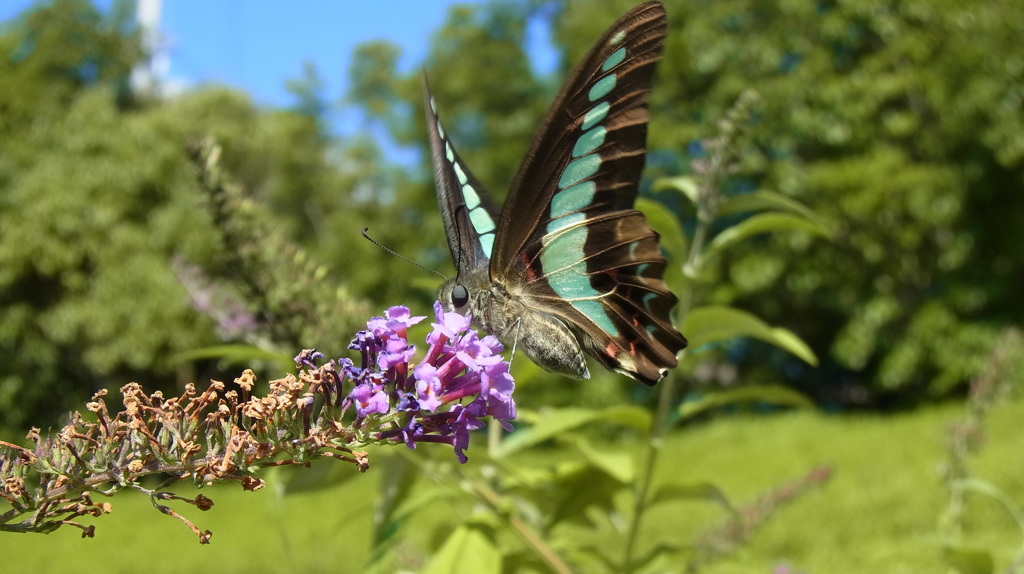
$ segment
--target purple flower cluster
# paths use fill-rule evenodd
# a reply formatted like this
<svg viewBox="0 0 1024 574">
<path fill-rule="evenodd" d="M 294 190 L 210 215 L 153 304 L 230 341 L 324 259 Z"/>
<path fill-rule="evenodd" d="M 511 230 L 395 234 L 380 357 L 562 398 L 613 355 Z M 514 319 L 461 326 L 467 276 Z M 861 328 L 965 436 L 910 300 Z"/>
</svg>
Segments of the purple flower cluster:
<svg viewBox="0 0 1024 574">
<path fill-rule="evenodd" d="M 452 444 L 460 461 L 465 463 L 471 430 L 483 428 L 483 417 L 489 416 L 499 421 L 506 430 L 513 430 L 509 422 L 516 418 L 516 408 L 512 396 L 514 382 L 509 372 L 509 364 L 500 354 L 504 347 L 494 336 L 480 337 L 470 327 L 470 318 L 456 313 L 445 313 L 436 301 L 434 307 L 436 321 L 426 340 L 429 346 L 425 357 L 417 364 L 410 363 L 416 348 L 407 341 L 407 328 L 422 321 L 425 317 L 412 317 L 408 308 L 399 306 L 389 308 L 384 317 L 372 318 L 367 324 L 367 330 L 359 332 L 349 347 L 362 353 L 360 366 L 348 359 L 340 359 L 339 366 L 344 377 L 354 382 L 355 386 L 342 402 L 343 411 L 351 406 L 355 409 L 357 427 L 381 429 L 373 434 L 377 440 L 402 440 L 412 449 L 420 442 Z"/>
</svg>

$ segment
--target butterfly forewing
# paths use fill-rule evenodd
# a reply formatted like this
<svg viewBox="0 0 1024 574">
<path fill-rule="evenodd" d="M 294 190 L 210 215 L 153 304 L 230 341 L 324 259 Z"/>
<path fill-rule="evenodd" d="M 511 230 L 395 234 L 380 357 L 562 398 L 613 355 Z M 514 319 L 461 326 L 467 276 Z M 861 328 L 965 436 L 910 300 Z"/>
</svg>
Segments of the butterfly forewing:
<svg viewBox="0 0 1024 574">
<path fill-rule="evenodd" d="M 550 370 L 586 378 L 581 349 L 609 368 L 651 385 L 677 364 L 675 355 L 687 342 L 670 322 L 670 311 L 676 300 L 662 280 L 666 264 L 658 245 L 658 236 L 633 207 L 646 152 L 647 106 L 651 77 L 660 54 L 667 26 L 664 8 L 659 2 L 647 2 L 631 10 L 608 30 L 574 70 L 540 126 L 519 169 L 499 218 L 489 195 L 464 166 L 445 135 L 427 92 L 428 131 L 434 158 L 439 201 L 459 279 L 476 297 L 468 310 L 484 316 L 483 324 L 501 336 L 513 336 L 537 363 Z M 486 277 L 479 269 L 490 258 Z"/>
<path fill-rule="evenodd" d="M 431 147 L 438 201 L 451 253 L 460 273 L 487 268 L 495 239 L 499 210 L 491 195 L 475 177 L 458 155 L 444 130 L 437 113 L 434 99 L 424 75 L 424 94 L 428 139 Z"/>
<path fill-rule="evenodd" d="M 654 233 L 633 206 L 646 151 L 649 87 L 667 28 L 665 12 L 660 3 L 646 3 L 624 16 L 602 36 L 574 71 L 553 104 L 517 174 L 503 213 L 516 214 L 500 220 L 491 267 L 492 278 L 502 283 L 527 285 L 521 297 L 575 327 L 582 347 L 604 365 L 652 385 L 676 362 L 675 354 L 687 344 L 670 322 L 670 310 L 676 300 L 662 280 L 665 264 Z"/>
<path fill-rule="evenodd" d="M 571 74 L 540 125 L 514 179 L 503 213 L 515 215 L 515 219 L 501 222 L 492 271 L 500 278 L 516 266 L 515 260 L 529 242 L 544 234 L 553 214 L 567 215 L 582 207 L 591 212 L 632 209 L 646 152 L 647 108 L 650 80 L 660 54 L 667 25 L 664 7 L 659 2 L 649 2 L 634 8 L 605 32 Z"/>
</svg>

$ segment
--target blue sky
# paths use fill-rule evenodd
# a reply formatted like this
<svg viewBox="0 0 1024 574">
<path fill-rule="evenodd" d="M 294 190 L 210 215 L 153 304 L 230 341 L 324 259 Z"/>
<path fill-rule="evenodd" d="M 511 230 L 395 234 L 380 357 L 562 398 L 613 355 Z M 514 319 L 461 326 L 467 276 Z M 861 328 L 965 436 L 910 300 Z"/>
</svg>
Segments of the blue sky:
<svg viewBox="0 0 1024 574">
<path fill-rule="evenodd" d="M 444 21 L 453 0 L 366 1 L 356 0 L 303 0 L 297 3 L 274 0 L 164 0 L 161 4 L 160 33 L 161 43 L 168 58 L 166 81 L 188 87 L 211 82 L 227 84 L 247 91 L 258 104 L 269 106 L 287 106 L 294 100 L 285 87 L 286 80 L 300 77 L 305 62 L 313 62 L 325 83 L 325 97 L 334 102 L 345 94 L 350 56 L 356 45 L 373 40 L 387 40 L 401 47 L 400 69 L 406 71 L 416 69 L 425 57 L 432 34 Z M 529 51 L 540 69 L 551 70 L 556 56 L 548 45 L 545 31 L 531 26 Z M 353 135 L 366 127 L 356 110 L 341 110 L 331 116 L 331 125 L 337 135 Z M 9 19 L 33 4 L 33 0 L 0 0 L 0 22 Z M 412 157 L 381 141 L 389 158 L 404 162 Z M 105 11 L 113 0 L 93 0 Z M 457 3 L 479 4 L 482 0 L 461 0 Z M 383 136 L 375 130 L 374 138 Z"/>
</svg>

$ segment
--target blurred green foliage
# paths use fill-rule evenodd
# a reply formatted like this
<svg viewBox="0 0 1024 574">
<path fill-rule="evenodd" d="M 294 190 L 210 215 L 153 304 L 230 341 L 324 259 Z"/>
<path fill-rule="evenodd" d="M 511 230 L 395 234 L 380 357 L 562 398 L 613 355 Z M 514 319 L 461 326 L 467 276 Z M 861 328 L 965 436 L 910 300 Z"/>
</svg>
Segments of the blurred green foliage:
<svg viewBox="0 0 1024 574">
<path fill-rule="evenodd" d="M 151 388 L 192 380 L 197 370 L 215 368 L 212 363 L 184 364 L 176 358 L 180 353 L 219 343 L 215 321 L 193 309 L 189 294 L 179 280 L 174 260 L 200 266 L 211 277 L 225 275 L 223 242 L 186 147 L 204 136 L 223 142 L 221 164 L 255 200 L 249 212 L 276 213 L 267 230 L 319 252 L 331 251 L 342 264 L 365 243 L 357 231 L 382 202 L 376 194 L 365 194 L 363 201 L 349 201 L 358 189 L 385 185 L 375 149 L 363 143 L 337 148 L 318 130 L 318 118 L 309 116 L 309 97 L 299 97 L 297 111 L 259 111 L 245 95 L 211 87 L 164 100 L 129 91 L 129 71 L 144 57 L 131 13 L 120 4 L 105 16 L 82 0 L 59 0 L 30 11 L 0 31 L 0 259 L 0 428 L 45 425 L 99 387 L 118 387 L 134 379 Z M 340 315 L 331 318 L 332 336 L 345 341 L 364 318 Z M 323 275 L 321 282 L 332 290 L 359 279 L 365 292 L 369 279 L 354 273 L 345 277 Z M 284 288 L 296 280 L 292 275 L 273 275 Z M 294 355 L 296 342 L 286 339 L 288 353 Z"/>
<path fill-rule="evenodd" d="M 740 155 L 744 165 L 725 186 L 728 194 L 771 191 L 807 204 L 837 235 L 829 242 L 805 232 L 762 236 L 736 245 L 705 265 L 698 301 L 742 308 L 807 340 L 823 365 L 814 370 L 751 339 L 717 347 L 714 361 L 735 363 L 747 375 L 769 367 L 823 402 L 885 406 L 944 396 L 978 373 L 1001 328 L 1024 319 L 1021 221 L 1024 212 L 1024 59 L 1017 45 L 1024 34 L 1024 5 L 1015 0 L 775 3 L 734 0 L 705 3 L 669 0 L 670 34 L 653 93 L 648 176 L 686 175 L 703 153 L 698 143 L 744 89 L 755 87 L 762 99 Z M 216 321 L 194 311 L 171 263 L 178 256 L 215 276 L 223 275 L 222 243 L 185 150 L 188 142 L 211 135 L 223 146 L 222 167 L 266 213 L 274 230 L 334 273 L 323 277 L 355 299 L 369 298 L 374 306 L 429 303 L 434 283 L 358 238 L 364 225 L 376 239 L 419 262 L 450 271 L 426 158 L 414 171 L 388 166 L 370 140 L 335 141 L 325 132 L 322 114 L 333 105 L 315 68 L 307 67 L 289 86 L 297 100 L 291 110 L 261 110 L 242 94 L 210 86 L 168 99 L 131 91 L 129 72 L 145 58 L 129 7 L 121 2 L 105 15 L 83 0 L 58 0 L 28 12 L 0 29 L 0 395 L 0 427 L 48 420 L 94 389 L 136 380 L 153 386 L 196 375 L 171 357 L 219 342 Z M 633 2 L 512 0 L 454 8 L 434 38 L 426 66 L 445 126 L 476 174 L 496 191 L 507 187 L 537 123 L 568 70 L 598 34 Z M 420 72 L 400 73 L 397 47 L 373 42 L 354 53 L 348 104 L 360 105 L 403 145 L 423 146 Z M 636 391 L 603 374 L 582 394 L 575 385 L 533 385 L 533 367 L 523 360 L 519 377 L 540 401 L 608 404 Z M 524 48 L 529 22 L 549 22 L 562 57 L 554 74 L 537 75 Z M 359 320 L 341 316 L 331 323 L 337 338 L 309 345 L 341 344 Z M 669 206 L 688 231 L 695 217 L 681 202 Z M 740 211 L 726 225 L 750 216 Z"/>
</svg>

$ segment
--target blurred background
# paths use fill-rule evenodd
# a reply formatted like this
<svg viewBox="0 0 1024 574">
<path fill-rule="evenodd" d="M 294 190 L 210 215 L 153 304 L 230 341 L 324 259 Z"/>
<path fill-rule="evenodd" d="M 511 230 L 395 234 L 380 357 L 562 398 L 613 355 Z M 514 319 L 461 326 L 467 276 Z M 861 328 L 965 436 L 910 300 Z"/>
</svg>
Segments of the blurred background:
<svg viewBox="0 0 1024 574">
<path fill-rule="evenodd" d="M 422 117 L 421 70 L 426 70 L 446 129 L 477 176 L 503 197 L 534 130 L 571 67 L 605 28 L 634 3 L 628 1 L 536 0 L 278 3 L 268 2 L 5 0 L 0 8 L 0 424 L 5 437 L 20 437 L 30 426 L 51 427 L 98 390 L 137 381 L 149 389 L 174 389 L 187 381 L 236 377 L 241 364 L 278 368 L 256 350 L 290 356 L 307 346 L 337 357 L 368 317 L 398 303 L 428 315 L 437 279 L 372 246 L 358 234 L 366 226 L 375 239 L 420 264 L 453 273 L 435 201 Z M 793 332 L 810 346 L 820 363 L 815 367 L 754 338 L 689 351 L 678 370 L 692 394 L 772 381 L 798 391 L 835 416 L 887 416 L 957 409 L 1024 317 L 1024 4 L 1016 0 L 821 1 L 813 3 L 667 0 L 670 31 L 653 89 L 644 196 L 655 178 L 692 175 L 718 122 L 746 88 L 761 95 L 738 150 L 739 166 L 721 188 L 730 197 L 767 189 L 804 203 L 834 232 L 831 240 L 801 233 L 763 234 L 708 262 L 686 295 L 705 304 L 732 305 Z M 517 402 L 530 408 L 655 403 L 652 392 L 603 372 L 585 385 L 548 378 L 520 359 Z M 219 166 L 238 190 L 247 231 L 232 235 L 202 185 L 189 149 L 211 137 L 222 147 Z M 677 197 L 656 197 L 686 232 L 696 225 L 695 210 Z M 238 265 L 237 242 L 264 253 L 266 270 Z M 201 349 L 251 349 L 239 362 Z M 744 218 L 739 214 L 720 222 L 718 231 Z"/>
</svg>

